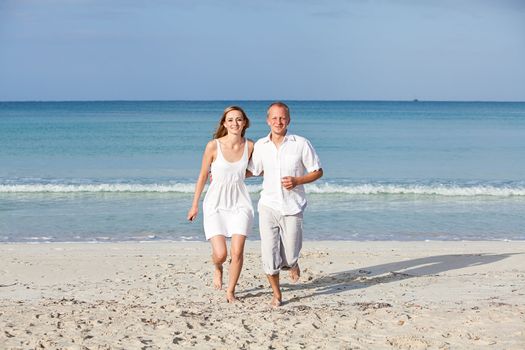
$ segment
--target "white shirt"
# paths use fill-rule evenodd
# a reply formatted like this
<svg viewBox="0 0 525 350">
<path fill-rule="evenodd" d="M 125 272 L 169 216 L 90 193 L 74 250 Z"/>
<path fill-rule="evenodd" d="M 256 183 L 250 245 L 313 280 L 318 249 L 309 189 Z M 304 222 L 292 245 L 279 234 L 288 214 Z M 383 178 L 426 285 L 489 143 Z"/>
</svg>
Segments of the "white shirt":
<svg viewBox="0 0 525 350">
<path fill-rule="evenodd" d="M 248 166 L 248 170 L 255 176 L 259 176 L 264 171 L 263 185 L 259 205 L 263 205 L 281 212 L 282 215 L 292 215 L 300 213 L 304 210 L 307 204 L 304 187 L 303 185 L 299 185 L 291 190 L 286 190 L 281 183 L 281 178 L 287 176 L 302 176 L 308 173 L 321 169 L 321 165 L 317 154 L 309 141 L 305 138 L 297 135 L 287 134 L 278 149 L 272 141 L 271 142 L 270 135 L 260 139 L 255 143 L 251 161 Z"/>
</svg>

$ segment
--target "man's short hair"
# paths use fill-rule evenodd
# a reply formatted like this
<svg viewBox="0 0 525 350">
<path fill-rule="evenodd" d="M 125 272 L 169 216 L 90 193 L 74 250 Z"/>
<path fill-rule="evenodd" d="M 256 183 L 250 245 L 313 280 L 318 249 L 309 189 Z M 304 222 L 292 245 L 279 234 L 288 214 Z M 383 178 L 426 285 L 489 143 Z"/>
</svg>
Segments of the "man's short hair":
<svg viewBox="0 0 525 350">
<path fill-rule="evenodd" d="M 280 101 L 276 101 L 269 105 L 268 109 L 267 110 L 267 118 L 269 114 L 269 111 L 272 107 L 277 106 L 282 108 L 285 110 L 287 118 L 288 117 L 290 117 L 290 113 L 289 108 L 286 104 Z"/>
</svg>

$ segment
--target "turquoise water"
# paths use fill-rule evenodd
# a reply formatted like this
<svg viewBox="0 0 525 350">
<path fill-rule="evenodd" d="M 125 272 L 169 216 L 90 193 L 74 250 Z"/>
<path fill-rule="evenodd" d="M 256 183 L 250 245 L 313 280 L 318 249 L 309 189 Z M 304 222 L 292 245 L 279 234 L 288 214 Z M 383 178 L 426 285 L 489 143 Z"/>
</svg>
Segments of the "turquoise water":
<svg viewBox="0 0 525 350">
<path fill-rule="evenodd" d="M 305 218 L 305 235 L 307 239 L 398 240 L 525 239 L 525 103 L 431 102 L 346 102 L 290 101 L 292 124 L 290 130 L 311 139 L 320 156 L 326 176 L 309 188 L 309 205 Z M 208 101 L 200 102 L 0 102 L 0 241 L 36 241 L 203 240 L 202 222 L 189 223 L 185 220 L 205 143 L 209 140 L 223 109 L 230 104 L 238 104 L 245 108 L 253 123 L 246 136 L 256 140 L 269 132 L 265 120 L 266 101 Z M 258 197 L 260 179 L 250 179 L 248 183 L 254 202 Z M 259 238 L 256 229 L 252 239 Z"/>
</svg>

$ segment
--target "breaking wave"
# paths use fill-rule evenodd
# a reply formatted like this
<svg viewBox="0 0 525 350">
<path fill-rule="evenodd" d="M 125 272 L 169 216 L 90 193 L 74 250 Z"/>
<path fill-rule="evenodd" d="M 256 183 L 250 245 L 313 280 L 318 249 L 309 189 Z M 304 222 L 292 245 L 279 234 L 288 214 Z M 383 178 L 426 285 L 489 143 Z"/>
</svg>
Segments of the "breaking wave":
<svg viewBox="0 0 525 350">
<path fill-rule="evenodd" d="M 525 196 L 525 184 L 519 183 L 513 183 L 491 184 L 487 183 L 467 184 L 443 183 L 422 184 L 414 183 L 323 183 L 306 185 L 306 192 L 318 194 L 379 195 L 421 195 L 444 196 L 496 196 L 500 197 Z M 193 193 L 196 184 L 190 183 L 145 184 L 129 183 L 93 183 L 89 184 L 67 183 L 5 183 L 0 185 L 0 193 L 123 193 Z M 258 193 L 261 189 L 261 185 L 249 184 L 248 188 L 251 193 Z"/>
</svg>

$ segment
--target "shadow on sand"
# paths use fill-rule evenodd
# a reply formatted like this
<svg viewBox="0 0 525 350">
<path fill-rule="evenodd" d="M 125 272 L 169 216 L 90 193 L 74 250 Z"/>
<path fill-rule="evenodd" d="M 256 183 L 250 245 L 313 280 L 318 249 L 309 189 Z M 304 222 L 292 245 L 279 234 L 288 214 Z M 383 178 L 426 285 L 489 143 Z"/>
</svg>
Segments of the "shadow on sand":
<svg viewBox="0 0 525 350">
<path fill-rule="evenodd" d="M 363 288 L 378 284 L 399 281 L 421 276 L 434 276 L 444 272 L 469 267 L 479 266 L 494 263 L 519 253 L 511 254 L 470 254 L 444 255 L 421 258 L 372 266 L 351 270 L 334 273 L 322 276 L 303 283 L 295 284 L 284 283 L 281 285 L 285 293 L 296 290 L 311 290 L 312 293 L 299 297 L 292 298 L 287 302 L 295 302 L 319 295 L 325 295 L 340 293 L 345 291 Z"/>
</svg>

